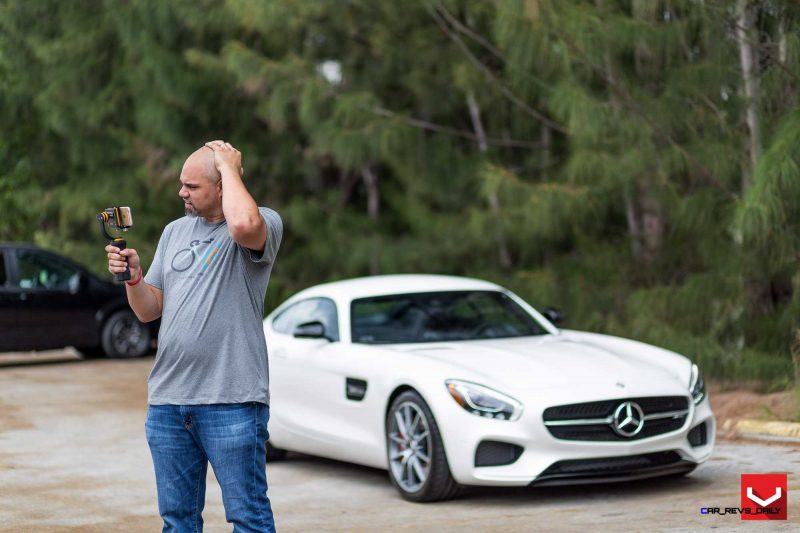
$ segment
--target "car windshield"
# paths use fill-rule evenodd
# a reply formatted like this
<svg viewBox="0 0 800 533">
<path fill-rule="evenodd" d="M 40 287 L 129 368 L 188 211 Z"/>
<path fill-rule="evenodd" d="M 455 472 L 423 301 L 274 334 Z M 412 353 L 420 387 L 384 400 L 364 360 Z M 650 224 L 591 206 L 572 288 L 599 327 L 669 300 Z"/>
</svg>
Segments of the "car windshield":
<svg viewBox="0 0 800 533">
<path fill-rule="evenodd" d="M 496 291 L 450 291 L 444 292 L 416 293 L 356 299 L 351 304 L 352 342 L 370 344 L 436 342 L 515 337 L 548 334 L 546 329 L 506 294 Z"/>
</svg>

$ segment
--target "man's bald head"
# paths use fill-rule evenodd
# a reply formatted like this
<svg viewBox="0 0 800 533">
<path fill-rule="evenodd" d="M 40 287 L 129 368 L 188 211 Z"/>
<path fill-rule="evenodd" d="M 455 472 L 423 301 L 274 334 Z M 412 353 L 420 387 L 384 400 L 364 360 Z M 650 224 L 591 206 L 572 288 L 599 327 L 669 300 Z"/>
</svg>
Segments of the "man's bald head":
<svg viewBox="0 0 800 533">
<path fill-rule="evenodd" d="M 183 168 L 183 173 L 191 173 L 194 175 L 203 177 L 214 183 L 220 182 L 221 176 L 216 168 L 214 160 L 214 151 L 205 146 L 198 149 L 189 156 L 185 162 Z"/>
</svg>

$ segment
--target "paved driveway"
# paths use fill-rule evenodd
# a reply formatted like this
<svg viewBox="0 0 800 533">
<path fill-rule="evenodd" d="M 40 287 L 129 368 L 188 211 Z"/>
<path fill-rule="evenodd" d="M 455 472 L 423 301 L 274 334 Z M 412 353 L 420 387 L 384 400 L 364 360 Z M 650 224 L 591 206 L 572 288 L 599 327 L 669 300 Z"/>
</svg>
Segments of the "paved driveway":
<svg viewBox="0 0 800 533">
<path fill-rule="evenodd" d="M 398 498 L 383 471 L 298 455 L 267 467 L 271 495 L 279 530 L 305 532 L 334 531 L 485 531 L 498 532 L 549 530 L 574 531 L 692 531 L 704 529 L 786 531 L 800 528 L 800 485 L 797 474 L 800 463 L 800 446 L 722 442 L 714 458 L 687 478 L 574 488 L 475 489 L 456 501 L 433 504 L 411 504 Z M 146 406 L 146 380 L 153 358 L 125 361 L 82 361 L 69 352 L 56 352 L 32 359 L 0 355 L 0 532 L 160 532 L 152 468 L 143 430 Z M 701 516 L 700 507 L 738 507 L 740 473 L 789 472 L 789 521 L 759 524 L 741 521 L 738 517 Z M 207 532 L 231 531 L 225 520 L 219 491 L 210 469 L 205 519 Z"/>
</svg>

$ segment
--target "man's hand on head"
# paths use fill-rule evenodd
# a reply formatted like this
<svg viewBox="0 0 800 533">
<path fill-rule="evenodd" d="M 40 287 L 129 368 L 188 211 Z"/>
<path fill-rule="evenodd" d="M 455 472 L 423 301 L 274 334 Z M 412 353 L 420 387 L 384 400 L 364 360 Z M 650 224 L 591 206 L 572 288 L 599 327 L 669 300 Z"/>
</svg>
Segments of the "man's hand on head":
<svg viewBox="0 0 800 533">
<path fill-rule="evenodd" d="M 226 171 L 231 171 L 234 175 L 243 176 L 243 167 L 241 161 L 241 153 L 230 144 L 221 140 L 216 140 L 205 143 L 205 146 L 211 149 L 214 154 L 214 163 L 217 170 L 222 174 Z"/>
</svg>

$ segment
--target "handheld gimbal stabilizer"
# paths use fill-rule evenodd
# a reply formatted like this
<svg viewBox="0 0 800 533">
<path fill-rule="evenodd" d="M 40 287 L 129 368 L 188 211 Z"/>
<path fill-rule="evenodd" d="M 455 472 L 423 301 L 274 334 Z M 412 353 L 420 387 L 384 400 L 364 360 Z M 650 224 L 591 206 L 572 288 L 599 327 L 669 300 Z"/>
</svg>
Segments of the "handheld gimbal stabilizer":
<svg viewBox="0 0 800 533">
<path fill-rule="evenodd" d="M 126 248 L 126 241 L 121 237 L 112 237 L 106 230 L 106 224 L 117 230 L 126 231 L 132 226 L 132 217 L 130 207 L 116 207 L 107 208 L 100 212 L 96 217 L 100 224 L 101 233 L 109 240 L 112 245 L 122 250 Z M 126 271 L 115 274 L 116 281 L 126 281 L 131 279 L 130 270 L 126 264 Z"/>
</svg>

